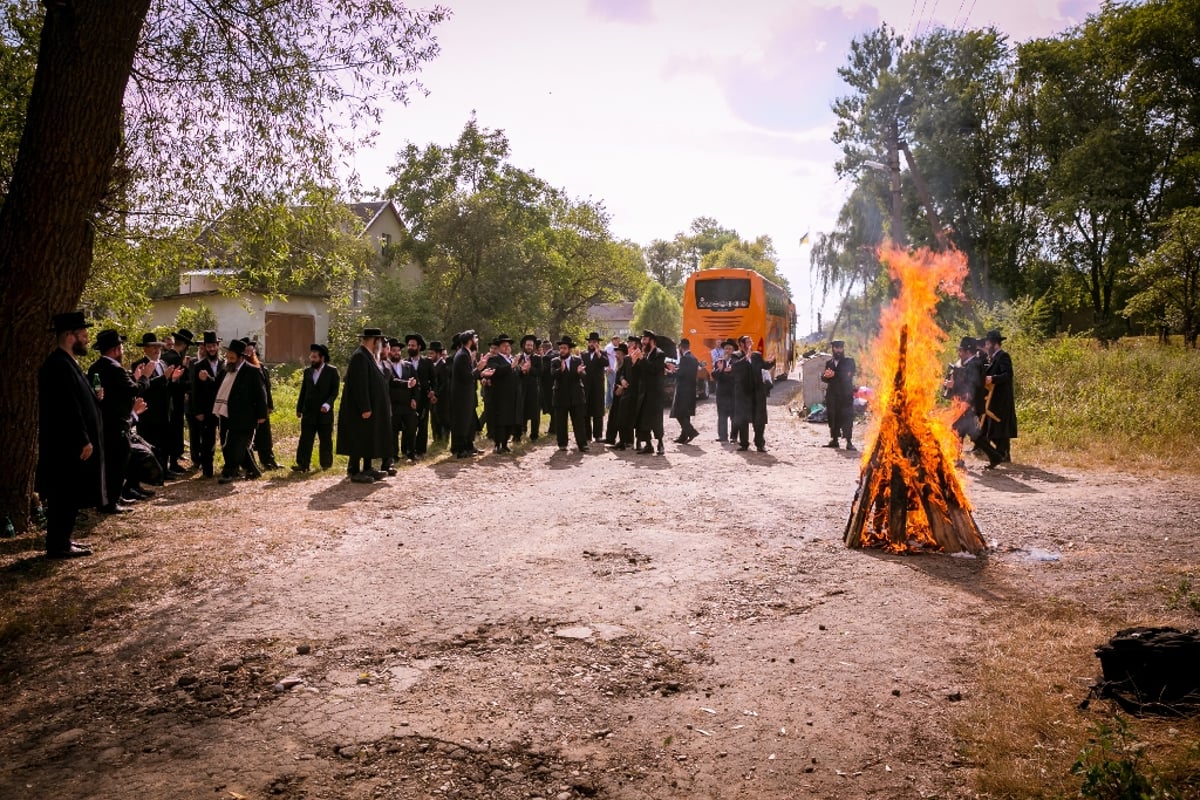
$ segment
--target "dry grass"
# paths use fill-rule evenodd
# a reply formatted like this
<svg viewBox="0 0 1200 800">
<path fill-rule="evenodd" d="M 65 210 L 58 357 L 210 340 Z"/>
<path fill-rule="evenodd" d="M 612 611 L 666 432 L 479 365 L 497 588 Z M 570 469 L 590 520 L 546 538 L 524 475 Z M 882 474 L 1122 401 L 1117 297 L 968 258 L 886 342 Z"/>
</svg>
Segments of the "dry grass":
<svg viewBox="0 0 1200 800">
<path fill-rule="evenodd" d="M 979 709 L 961 723 L 956 733 L 964 742 L 969 756 L 978 767 L 977 787 L 982 797 L 1022 799 L 1080 797 L 1081 778 L 1070 771 L 1084 749 L 1092 745 L 1094 757 L 1119 758 L 1120 753 L 1101 751 L 1091 744 L 1100 725 L 1112 724 L 1117 709 L 1107 701 L 1093 701 L 1087 711 L 1079 708 L 1100 668 L 1093 649 L 1119 628 L 1130 624 L 1069 601 L 1045 600 L 1014 611 L 981 648 L 979 664 Z M 1200 798 L 1200 719 L 1147 718 L 1127 719 L 1133 739 L 1144 745 L 1140 767 L 1163 791 L 1154 797 Z"/>
</svg>

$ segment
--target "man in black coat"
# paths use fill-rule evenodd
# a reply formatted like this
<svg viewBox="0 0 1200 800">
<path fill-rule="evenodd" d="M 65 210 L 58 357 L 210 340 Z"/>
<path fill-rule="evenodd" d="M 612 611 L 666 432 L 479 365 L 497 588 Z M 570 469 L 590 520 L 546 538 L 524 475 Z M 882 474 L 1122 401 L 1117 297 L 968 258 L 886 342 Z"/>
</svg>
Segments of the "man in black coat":
<svg viewBox="0 0 1200 800">
<path fill-rule="evenodd" d="M 700 434 L 691 423 L 691 419 L 696 413 L 696 403 L 697 379 L 699 368 L 699 361 L 690 350 L 690 340 L 682 337 L 678 344 L 679 356 L 675 373 L 676 377 L 670 416 L 678 421 L 681 427 L 680 435 L 675 441 L 681 444 L 688 444 Z"/>
<path fill-rule="evenodd" d="M 387 381 L 380 367 L 377 356 L 383 341 L 382 331 L 377 328 L 365 328 L 360 336 L 361 344 L 350 357 L 344 381 L 344 389 L 338 415 L 337 453 L 349 457 L 347 473 L 353 482 L 368 483 L 387 477 L 387 473 L 371 468 L 371 460 L 387 458 L 389 449 L 388 442 L 392 434 L 390 401 Z"/>
<path fill-rule="evenodd" d="M 474 353 L 478 338 L 472 329 L 459 334 L 460 346 L 453 359 L 450 376 L 451 426 L 451 451 L 458 458 L 465 458 L 482 453 L 475 446 L 475 435 L 479 426 L 477 411 L 478 398 L 476 381 Z"/>
<path fill-rule="evenodd" d="M 1018 435 L 1015 408 L 1014 374 L 1011 356 L 1001 347 L 1005 337 L 997 330 L 991 330 L 986 335 L 983 345 L 989 359 L 984 374 L 985 410 L 982 423 L 984 437 L 992 443 L 1001 462 L 1011 461 L 1010 441 Z M 995 464 L 989 464 L 993 469 Z"/>
<path fill-rule="evenodd" d="M 449 382 L 451 364 L 446 355 L 446 349 L 440 341 L 435 340 L 430 342 L 429 349 L 432 368 L 432 382 L 430 388 L 430 427 L 433 441 L 440 443 L 446 440 L 449 434 L 449 417 L 450 405 Z"/>
<path fill-rule="evenodd" d="M 519 412 L 518 426 L 514 438 L 518 442 L 528 430 L 530 441 L 538 441 L 542 411 L 540 395 L 543 369 L 548 365 L 537 351 L 537 338 L 531 334 L 525 334 L 520 341 L 521 351 L 514 366 L 517 371 Z"/>
<path fill-rule="evenodd" d="M 433 370 L 433 360 L 423 354 L 427 344 L 421 335 L 412 333 L 405 336 L 406 358 L 411 364 L 418 382 L 416 389 L 416 398 L 417 404 L 412 431 L 413 440 L 407 451 L 416 458 L 427 454 L 431 411 L 434 399 L 431 395 L 434 381 Z"/>
<path fill-rule="evenodd" d="M 774 362 L 766 362 L 761 353 L 753 350 L 753 338 L 745 334 L 739 339 L 740 357 L 734 360 L 732 368 L 733 398 L 733 422 L 738 440 L 738 451 L 746 451 L 749 447 L 749 430 L 752 425 L 754 432 L 754 444 L 758 452 L 765 452 L 765 426 L 768 421 L 767 404 L 768 386 L 763 377 L 763 371 L 774 368 Z"/>
<path fill-rule="evenodd" d="M 319 439 L 318 462 L 322 470 L 329 470 L 333 464 L 333 418 L 332 409 L 340 388 L 340 376 L 335 366 L 329 364 L 329 352 L 326 346 L 321 344 L 311 344 L 310 349 L 310 365 L 303 372 L 296 410 L 297 416 L 300 420 L 300 434 L 295 463 L 292 471 L 307 472 L 310 466 L 314 439 Z"/>
<path fill-rule="evenodd" d="M 657 336 L 652 330 L 644 330 L 641 339 L 642 355 L 634 367 L 638 374 L 638 393 L 636 423 L 638 445 L 636 452 L 650 454 L 655 452 L 650 443 L 651 437 L 657 439 L 657 452 L 660 456 L 665 452 L 663 444 L 664 377 L 668 369 L 665 353 L 657 347 Z"/>
<path fill-rule="evenodd" d="M 172 406 L 171 386 L 182 378 L 182 369 L 162 360 L 163 344 L 153 332 L 147 332 L 142 337 L 140 344 L 144 354 L 142 358 L 133 363 L 134 377 L 141 387 L 141 397 L 146 403 L 146 410 L 138 416 L 137 431 L 151 446 L 155 455 L 165 471 L 170 447 L 170 421 Z"/>
<path fill-rule="evenodd" d="M 731 338 L 725 340 L 722 344 L 722 355 L 714 360 L 712 376 L 716 387 L 717 437 L 718 442 L 725 443 L 730 440 L 730 432 L 733 413 L 733 392 L 732 369 L 733 357 L 738 344 Z"/>
<path fill-rule="evenodd" d="M 247 344 L 242 340 L 232 340 L 226 352 L 225 370 L 218 376 L 216 396 L 212 413 L 219 419 L 224 464 L 219 483 L 229 483 L 237 479 L 243 467 L 246 471 L 246 477 L 252 479 L 260 477 L 262 473 L 255 464 L 252 449 L 255 432 L 268 415 L 266 394 L 261 374 L 246 358 Z"/>
<path fill-rule="evenodd" d="M 511 453 L 508 443 L 510 437 L 516 431 L 521 415 L 518 380 L 511 352 L 513 341 L 507 334 L 500 334 L 493 342 L 497 349 L 488 358 L 479 375 L 490 383 L 489 403 L 486 408 L 488 433 L 493 442 L 493 453 Z"/>
<path fill-rule="evenodd" d="M 972 337 L 963 337 L 958 348 L 958 362 L 952 365 L 951 376 L 943 382 L 946 396 L 954 400 L 961 411 L 951 426 L 957 436 L 959 445 L 963 436 L 968 437 L 976 447 L 987 455 L 992 469 L 1000 460 L 999 455 L 983 435 L 980 420 L 984 412 L 984 373 L 985 365 L 977 350 L 977 341 Z M 964 465 L 960 459 L 956 465 Z"/>
<path fill-rule="evenodd" d="M 211 478 L 214 473 L 214 455 L 217 443 L 218 421 L 212 412 L 217 390 L 217 380 L 224 367 L 219 355 L 221 341 L 212 330 L 203 331 L 203 338 L 196 361 L 192 364 L 189 381 L 191 391 L 189 413 L 192 458 L 194 464 L 200 467 L 204 477 Z"/>
<path fill-rule="evenodd" d="M 634 398 L 625 399 L 629 386 L 628 374 L 630 363 L 628 357 L 629 350 L 626 343 L 618 342 L 613 349 L 616 367 L 609 373 L 614 391 L 608 412 L 608 419 L 606 429 L 605 444 L 617 450 L 624 450 L 631 442 L 622 423 L 625 415 L 624 408 L 625 404 L 633 402 Z"/>
<path fill-rule="evenodd" d="M 821 375 L 822 382 L 826 383 L 825 403 L 831 439 L 826 447 L 839 448 L 838 436 L 845 438 L 847 450 L 853 450 L 852 433 L 854 418 L 853 400 L 855 388 L 856 365 L 854 359 L 846 356 L 844 342 L 840 340 L 831 342 L 832 356 Z"/>
<path fill-rule="evenodd" d="M 91 549 L 71 539 L 79 509 L 107 505 L 104 470 L 103 427 L 98 399 L 76 359 L 87 355 L 90 323 L 86 322 L 82 310 L 54 315 L 51 329 L 56 335 L 56 346 L 38 371 L 39 441 L 36 488 L 47 509 L 46 552 L 48 558 L 71 558 L 91 555 Z"/>
<path fill-rule="evenodd" d="M 190 330 L 182 328 L 166 338 L 172 343 L 163 349 L 162 362 L 177 370 L 178 377 L 170 383 L 171 408 L 168 423 L 167 450 L 167 472 L 178 476 L 187 472 L 180 463 L 184 453 L 184 430 L 187 420 L 187 402 L 190 389 L 190 368 L 192 359 L 187 353 L 193 342 L 194 336 Z"/>
<path fill-rule="evenodd" d="M 598 442 L 604 439 L 604 424 L 606 385 L 606 375 L 609 365 L 608 357 L 602 348 L 599 332 L 592 331 L 588 336 L 586 350 L 581 356 L 585 369 L 586 411 L 591 428 L 591 438 Z"/>
<path fill-rule="evenodd" d="M 591 429 L 587 413 L 587 398 L 585 384 L 586 369 L 580 357 L 570 354 L 575 342 L 568 336 L 563 336 L 558 343 L 559 353 L 551 362 L 553 419 L 552 424 L 560 451 L 566 451 L 568 443 L 568 420 L 573 431 L 576 444 L 579 452 L 588 452 L 588 442 Z"/>
<path fill-rule="evenodd" d="M 416 365 L 405 357 L 404 345 L 399 339 L 391 338 L 387 340 L 388 347 L 387 358 L 380 364 L 387 379 L 391 412 L 391 449 L 380 468 L 390 474 L 395 474 L 394 463 L 401 456 L 411 463 L 417 458 L 414 451 L 420 392 Z"/>
<path fill-rule="evenodd" d="M 257 426 L 254 437 L 254 450 L 258 455 L 260 463 L 263 469 L 273 470 L 283 468 L 277 463 L 273 449 L 273 437 L 270 420 L 270 414 L 274 412 L 272 385 L 270 370 L 258 357 L 258 345 L 256 341 L 248 337 L 243 337 L 242 341 L 246 343 L 245 356 L 247 363 L 257 371 L 261 379 L 267 400 L 268 415 L 266 419 Z"/>
<path fill-rule="evenodd" d="M 145 408 L 144 401 L 139 402 L 140 388 L 122 364 L 124 338 L 116 330 L 106 329 L 97 335 L 94 347 L 101 355 L 88 369 L 87 378 L 94 387 L 98 381 L 102 394 L 100 406 L 104 432 L 105 485 L 108 503 L 99 509 L 105 513 L 125 513 L 129 510 L 119 503 L 126 489 L 126 480 L 130 459 L 130 439 L 131 425 L 135 420 L 135 402 L 139 411 Z"/>
</svg>

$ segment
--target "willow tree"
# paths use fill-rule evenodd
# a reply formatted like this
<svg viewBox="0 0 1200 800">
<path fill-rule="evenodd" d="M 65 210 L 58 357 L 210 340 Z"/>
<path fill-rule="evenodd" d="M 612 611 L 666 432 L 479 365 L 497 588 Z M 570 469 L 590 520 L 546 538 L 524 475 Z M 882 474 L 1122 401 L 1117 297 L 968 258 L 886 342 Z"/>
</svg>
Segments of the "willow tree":
<svg viewBox="0 0 1200 800">
<path fill-rule="evenodd" d="M 447 14 L 442 8 L 416 11 L 389 0 L 49 0 L 25 21 L 40 25 L 35 65 L 15 159 L 0 210 L 0 349 L 28 354 L 30 370 L 53 345 L 46 324 L 54 312 L 76 308 L 91 271 L 97 236 L 160 235 L 171 219 L 199 217 L 218 204 L 251 206 L 261 198 L 279 198 L 310 182 L 334 183 L 345 154 L 372 136 L 384 101 L 403 101 L 416 89 L 415 72 L 438 52 L 432 30 Z M 25 528 L 36 455 L 37 401 L 26 379 L 0 384 L 0 511 Z"/>
</svg>

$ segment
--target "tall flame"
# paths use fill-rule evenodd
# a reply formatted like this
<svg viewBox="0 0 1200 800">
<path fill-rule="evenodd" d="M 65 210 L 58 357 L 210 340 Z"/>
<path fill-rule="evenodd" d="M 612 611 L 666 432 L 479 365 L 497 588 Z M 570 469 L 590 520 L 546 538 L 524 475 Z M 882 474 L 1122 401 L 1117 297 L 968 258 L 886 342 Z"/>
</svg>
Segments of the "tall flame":
<svg viewBox="0 0 1200 800">
<path fill-rule="evenodd" d="M 862 465 L 862 483 L 851 525 L 858 517 L 862 546 L 882 546 L 892 551 L 927 548 L 952 550 L 975 549 L 979 531 L 970 518 L 971 507 L 953 464 L 959 452 L 955 436 L 950 428 L 950 413 L 936 410 L 943 373 L 939 357 L 949 336 L 936 324 L 935 315 L 939 295 L 961 297 L 968 266 L 964 255 L 956 251 L 936 253 L 923 249 L 910 253 L 892 246 L 878 253 L 899 287 L 899 294 L 882 313 L 881 330 L 866 358 L 869 371 L 878 377 L 879 387 L 873 403 L 874 421 L 869 429 Z M 961 520 L 975 534 L 959 545 L 943 530 L 947 524 L 957 526 Z"/>
</svg>

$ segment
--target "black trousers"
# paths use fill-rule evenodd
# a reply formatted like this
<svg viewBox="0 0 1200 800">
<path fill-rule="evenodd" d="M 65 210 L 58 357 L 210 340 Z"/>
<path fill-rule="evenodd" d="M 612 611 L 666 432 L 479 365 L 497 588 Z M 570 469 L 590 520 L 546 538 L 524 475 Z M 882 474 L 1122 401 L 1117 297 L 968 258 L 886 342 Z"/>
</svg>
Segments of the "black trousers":
<svg viewBox="0 0 1200 800">
<path fill-rule="evenodd" d="M 658 440 L 662 440 L 664 435 L 663 420 L 661 410 L 657 415 L 653 415 L 649 422 L 649 426 L 639 425 L 637 432 L 638 439 L 641 441 L 649 441 L 652 437 Z"/>
<path fill-rule="evenodd" d="M 740 446 L 749 446 L 749 431 L 751 424 L 747 422 L 735 427 L 736 435 Z M 753 423 L 754 434 L 753 441 L 756 447 L 765 447 L 765 423 L 757 423 Z"/>
<path fill-rule="evenodd" d="M 184 402 L 182 392 L 178 395 L 172 394 L 172 405 L 171 412 L 168 418 L 168 439 L 166 456 L 168 457 L 168 465 L 175 465 L 184 454 L 184 429 L 185 425 Z"/>
<path fill-rule="evenodd" d="M 269 418 L 258 424 L 254 434 L 254 449 L 263 464 L 275 464 L 275 457 L 273 451 L 273 441 Z"/>
<path fill-rule="evenodd" d="M 106 430 L 104 436 L 105 480 L 107 498 L 109 502 L 114 504 L 119 502 L 125 484 L 130 458 L 131 449 L 128 437 L 124 431 L 111 434 Z"/>
<path fill-rule="evenodd" d="M 614 396 L 609 410 L 604 439 L 607 444 L 615 444 L 620 431 L 620 418 L 622 414 L 622 399 L 618 396 Z"/>
<path fill-rule="evenodd" d="M 328 420 L 317 422 L 311 422 L 301 421 L 301 429 L 296 456 L 297 465 L 306 468 L 310 467 L 314 440 L 319 438 L 319 446 L 318 463 L 322 469 L 330 469 L 333 464 L 333 421 L 330 414 L 323 414 Z"/>
<path fill-rule="evenodd" d="M 681 436 L 689 436 L 699 432 L 691 425 L 691 415 L 686 416 L 678 416 L 676 418 L 680 425 L 681 429 Z"/>
<path fill-rule="evenodd" d="M 203 420 L 192 419 L 193 426 L 192 451 L 194 463 L 198 464 L 202 469 L 205 476 L 211 477 L 213 473 L 214 456 L 218 438 L 218 418 L 210 413 L 205 415 Z"/>
<path fill-rule="evenodd" d="M 222 451 L 224 462 L 222 477 L 236 477 L 242 467 L 246 468 L 248 473 L 252 474 L 258 471 L 253 459 L 252 449 L 255 433 L 254 428 L 246 430 L 238 430 L 222 429 Z"/>
<path fill-rule="evenodd" d="M 416 439 L 416 428 L 418 421 L 418 414 L 410 408 L 392 406 L 393 457 L 384 461 L 389 461 L 401 456 L 410 457 L 415 455 Z"/>
<path fill-rule="evenodd" d="M 598 441 L 603 439 L 605 435 L 604 427 L 605 419 L 603 408 L 598 412 L 593 412 L 589 414 L 591 424 L 592 438 Z"/>
<path fill-rule="evenodd" d="M 852 433 L 854 417 L 853 399 L 845 402 L 834 403 L 827 406 L 828 423 L 832 439 L 844 438 L 848 440 L 852 439 Z"/>
<path fill-rule="evenodd" d="M 582 448 L 588 446 L 590 426 L 586 406 L 582 405 L 577 405 L 569 408 L 555 408 L 552 423 L 559 447 L 566 447 L 568 443 L 568 419 L 573 430 L 576 443 L 578 447 Z"/>
<path fill-rule="evenodd" d="M 47 553 L 54 554 L 63 553 L 70 548 L 72 536 L 78 513 L 77 503 L 74 499 L 66 496 L 54 496 L 46 498 L 46 532 L 45 543 Z"/>
</svg>

